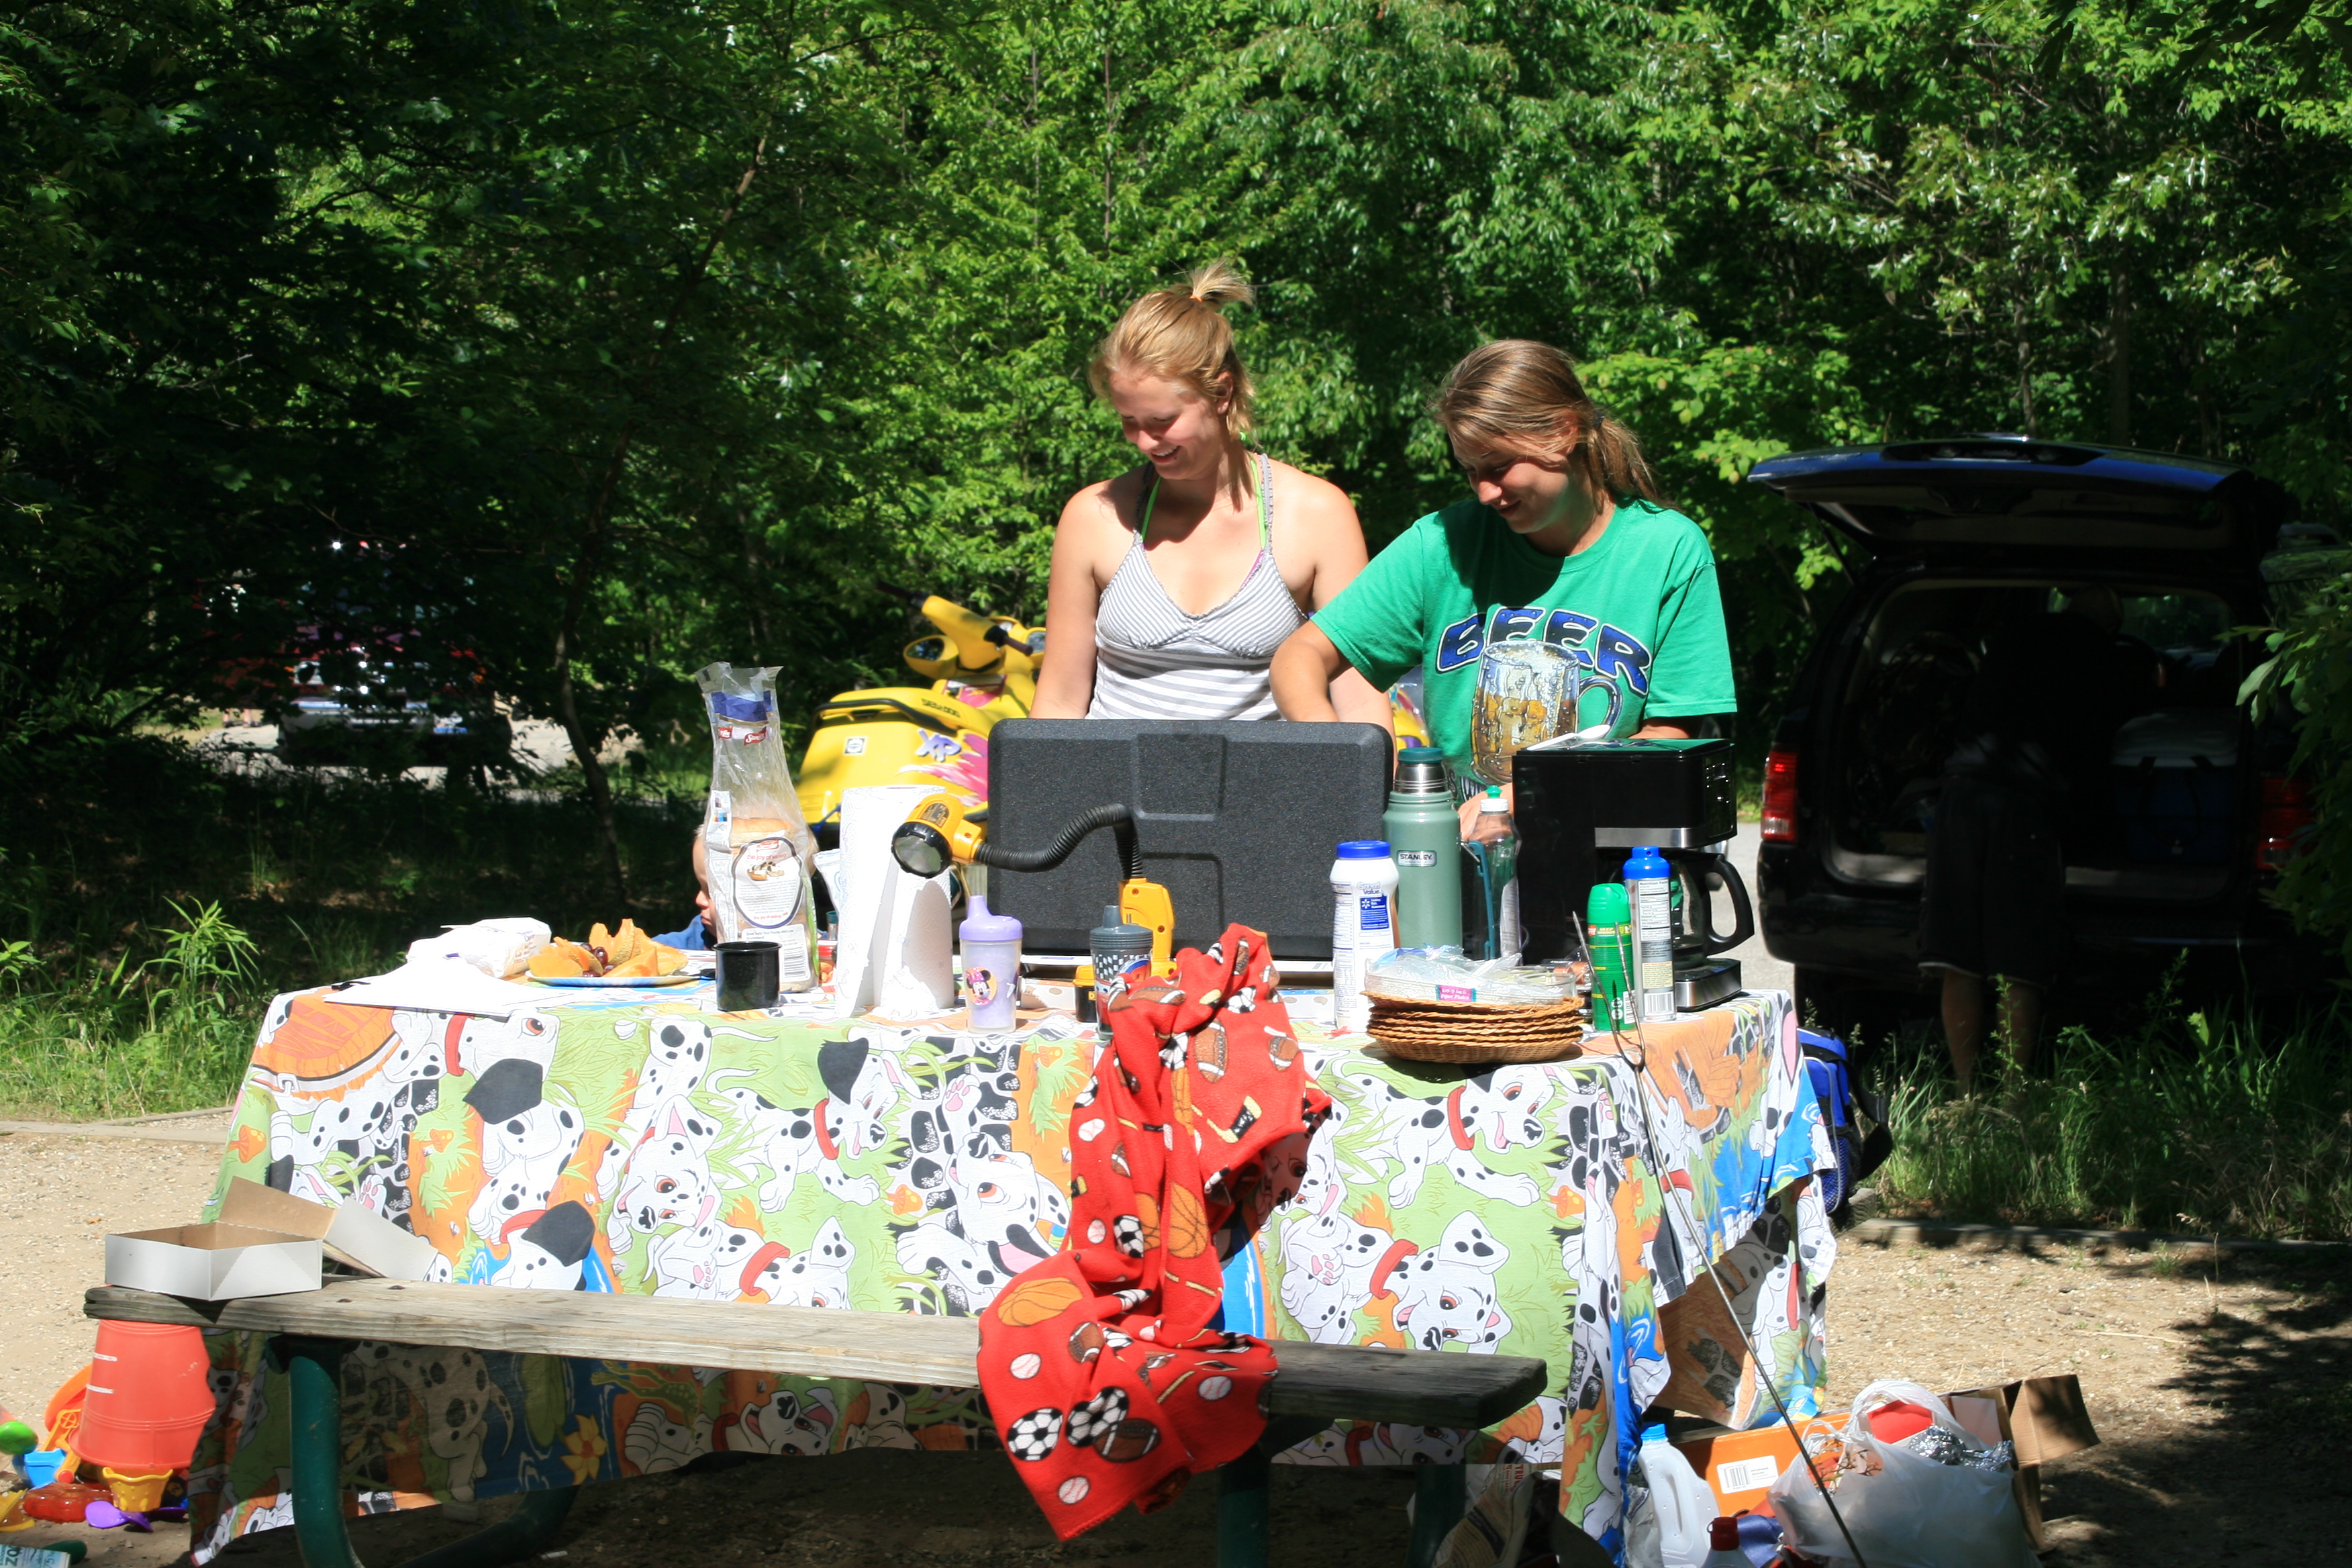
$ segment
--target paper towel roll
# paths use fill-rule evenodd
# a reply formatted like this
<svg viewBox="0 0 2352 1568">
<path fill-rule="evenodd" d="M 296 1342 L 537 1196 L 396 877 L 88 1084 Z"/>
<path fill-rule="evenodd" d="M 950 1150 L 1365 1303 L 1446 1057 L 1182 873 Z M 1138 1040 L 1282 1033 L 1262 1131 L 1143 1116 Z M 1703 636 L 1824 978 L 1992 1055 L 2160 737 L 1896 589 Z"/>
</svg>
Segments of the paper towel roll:
<svg viewBox="0 0 2352 1568">
<path fill-rule="evenodd" d="M 890 962 L 874 966 L 879 979 L 873 1011 L 880 1017 L 909 1021 L 932 1017 L 955 1008 L 957 994 L 952 963 L 951 893 L 948 873 L 926 880 L 905 872 L 893 862 L 888 941 L 880 951 Z"/>
<path fill-rule="evenodd" d="M 928 784 L 855 787 L 844 793 L 841 813 L 841 922 L 835 975 L 835 1016 L 845 1017 L 867 1009 L 893 1018 L 924 1018 L 952 1010 L 956 996 L 952 969 L 950 873 L 926 880 L 904 871 L 890 854 L 889 840 L 913 806 L 934 791 Z"/>
</svg>

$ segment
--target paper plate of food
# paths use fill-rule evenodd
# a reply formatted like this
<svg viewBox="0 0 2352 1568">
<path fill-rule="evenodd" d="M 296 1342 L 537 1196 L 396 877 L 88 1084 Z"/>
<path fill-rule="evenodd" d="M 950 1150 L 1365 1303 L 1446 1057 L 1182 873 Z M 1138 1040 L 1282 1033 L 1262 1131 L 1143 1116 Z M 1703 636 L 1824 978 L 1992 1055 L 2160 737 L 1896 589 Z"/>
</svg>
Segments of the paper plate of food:
<svg viewBox="0 0 2352 1568">
<path fill-rule="evenodd" d="M 530 961 L 529 974 L 537 983 L 556 986 L 595 988 L 632 988 L 670 986 L 690 984 L 703 976 L 687 972 L 687 953 L 653 941 L 625 918 L 616 933 L 600 922 L 593 926 L 585 943 L 557 937 Z"/>
<path fill-rule="evenodd" d="M 562 987 L 602 988 L 636 988 L 674 986 L 691 984 L 709 977 L 705 974 L 682 972 L 672 975 L 593 976 L 589 975 L 558 976 L 535 975 L 531 977 L 537 984 Z"/>
</svg>

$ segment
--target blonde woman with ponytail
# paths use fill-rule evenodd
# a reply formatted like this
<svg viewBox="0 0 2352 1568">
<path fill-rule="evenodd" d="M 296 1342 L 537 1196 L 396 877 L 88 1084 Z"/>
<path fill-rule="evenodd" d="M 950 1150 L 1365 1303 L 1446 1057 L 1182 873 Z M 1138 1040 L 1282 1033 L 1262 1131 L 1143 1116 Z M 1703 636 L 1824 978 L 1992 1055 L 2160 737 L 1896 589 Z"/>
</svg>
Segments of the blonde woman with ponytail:
<svg viewBox="0 0 2352 1568">
<path fill-rule="evenodd" d="M 1417 664 L 1423 668 L 1425 714 L 1433 739 L 1464 780 L 1475 779 L 1472 711 L 1487 649 L 1540 641 L 1578 668 L 1584 684 L 1575 722 L 1583 734 L 1686 738 L 1703 719 L 1736 709 L 1727 643 L 1711 550 L 1697 525 L 1665 505 L 1632 431 L 1597 408 L 1562 352 L 1543 343 L 1512 339 L 1484 344 L 1455 366 L 1432 406 L 1475 495 L 1420 520 L 1282 648 L 1273 667 L 1273 689 L 1287 719 L 1333 719 L 1326 690 L 1348 670 L 1383 689 Z"/>
<path fill-rule="evenodd" d="M 1049 583 L 1048 644 L 1033 710 L 1035 717 L 1202 720 L 1279 718 L 1267 675 L 1272 658 L 1313 609 L 1328 605 L 1365 566 L 1367 552 L 1354 508 L 1338 488 L 1247 447 L 1252 387 L 1222 307 L 1253 302 L 1250 285 L 1222 262 L 1193 272 L 1185 286 L 1149 292 L 1130 305 L 1096 353 L 1089 378 L 1146 462 L 1122 476 L 1089 486 L 1068 500 L 1056 528 Z M 1344 669 L 1318 689 L 1328 716 L 1387 723 L 1386 698 Z"/>
</svg>

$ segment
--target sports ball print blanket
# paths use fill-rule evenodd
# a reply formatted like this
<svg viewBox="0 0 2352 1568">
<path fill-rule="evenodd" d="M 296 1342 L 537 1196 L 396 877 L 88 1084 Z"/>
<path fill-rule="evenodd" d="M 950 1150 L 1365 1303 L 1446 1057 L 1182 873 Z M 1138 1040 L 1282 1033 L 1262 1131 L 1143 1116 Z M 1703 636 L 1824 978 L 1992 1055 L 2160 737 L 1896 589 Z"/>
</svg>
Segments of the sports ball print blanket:
<svg viewBox="0 0 2352 1568">
<path fill-rule="evenodd" d="M 1179 1496 L 1190 1476 L 1232 1461 L 1256 1442 L 1265 1426 L 1264 1396 L 1276 1364 L 1262 1340 L 1219 1332 L 1223 1259 L 1294 1195 L 1307 1142 L 1333 1103 L 1310 1076 L 1276 991 L 1277 973 L 1262 933 L 1235 923 L 1205 952 L 1181 952 L 1174 982 L 1146 982 L 1108 1006 L 1111 1043 L 1071 1111 L 1072 1212 L 1066 1250 L 1026 1269 L 981 1315 L 981 1385 L 1016 1470 L 1064 1541 L 1090 1529 L 1130 1501 L 1148 1513 Z"/>
</svg>

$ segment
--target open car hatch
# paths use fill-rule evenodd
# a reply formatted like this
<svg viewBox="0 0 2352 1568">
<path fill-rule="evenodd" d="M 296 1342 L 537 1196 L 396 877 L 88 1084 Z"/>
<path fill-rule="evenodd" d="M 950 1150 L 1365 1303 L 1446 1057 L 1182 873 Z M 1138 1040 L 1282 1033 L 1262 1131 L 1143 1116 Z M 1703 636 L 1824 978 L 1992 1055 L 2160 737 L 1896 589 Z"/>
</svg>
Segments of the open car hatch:
<svg viewBox="0 0 2352 1568">
<path fill-rule="evenodd" d="M 2008 554 L 2175 554 L 2187 552 L 2250 562 L 2266 547 L 2284 516 L 2275 491 L 2236 466 L 2162 453 L 1989 435 L 1784 454 L 1757 464 L 1747 478 L 1805 507 L 1874 553 L 1937 553 L 1939 547 Z"/>
</svg>

